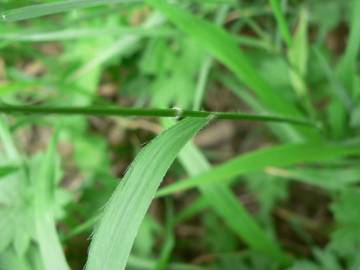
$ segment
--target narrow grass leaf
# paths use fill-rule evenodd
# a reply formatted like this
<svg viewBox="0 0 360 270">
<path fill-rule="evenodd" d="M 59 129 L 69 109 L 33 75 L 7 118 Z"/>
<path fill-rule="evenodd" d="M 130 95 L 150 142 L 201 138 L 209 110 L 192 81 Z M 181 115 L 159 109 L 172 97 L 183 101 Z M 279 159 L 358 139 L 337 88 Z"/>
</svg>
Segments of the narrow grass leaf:
<svg viewBox="0 0 360 270">
<path fill-rule="evenodd" d="M 205 92 L 209 75 L 214 62 L 212 57 L 210 55 L 206 55 L 203 60 L 199 73 L 196 86 L 193 107 L 194 110 L 198 110 L 201 109 L 201 106 Z M 216 14 L 215 22 L 218 26 L 219 25 L 223 24 L 226 18 L 227 14 L 229 10 L 229 6 L 228 5 L 224 5 L 219 8 L 219 9 Z"/>
<path fill-rule="evenodd" d="M 19 154 L 14 143 L 9 130 L 6 124 L 6 123 L 2 117 L 0 117 L 0 136 L 1 146 L 3 150 L 11 162 L 18 163 L 20 159 Z"/>
<path fill-rule="evenodd" d="M 199 189 L 203 196 L 215 211 L 225 222 L 229 227 L 234 232 L 247 244 L 253 249 L 263 254 L 272 258 L 281 264 L 286 265 L 290 263 L 291 261 L 290 257 L 283 253 L 276 242 L 269 238 L 263 230 L 259 226 L 253 218 L 232 192 L 226 184 L 217 182 L 206 185 L 199 185 Z M 194 145 L 190 143 L 182 150 L 179 156 L 180 160 L 191 176 L 201 175 L 201 173 L 211 170 L 211 165 Z"/>
<path fill-rule="evenodd" d="M 242 81 L 254 91 L 261 102 L 268 111 L 282 115 L 295 116 L 301 116 L 300 112 L 292 103 L 288 101 L 265 80 L 259 73 L 239 47 L 235 38 L 220 27 L 203 20 L 189 13 L 173 4 L 170 4 L 163 0 L 147 0 L 147 2 L 162 12 L 180 29 L 191 36 L 191 38 L 200 44 L 209 51 L 212 55 L 226 66 Z M 299 134 L 306 134 L 305 136 L 309 138 L 320 140 L 320 137 L 318 133 L 305 127 L 293 127 Z"/>
<path fill-rule="evenodd" d="M 156 265 L 151 269 L 154 270 L 165 270 L 168 268 L 169 262 L 171 258 L 171 255 L 175 246 L 175 239 L 174 230 L 173 226 L 175 225 L 174 212 L 173 206 L 171 201 L 166 199 L 165 203 L 166 211 L 165 218 L 166 222 L 164 230 L 164 237 L 165 239 L 162 245 L 162 247 L 159 258 L 158 257 Z"/>
<path fill-rule="evenodd" d="M 235 39 L 221 28 L 215 25 L 201 19 L 172 4 L 168 4 L 165 0 L 146 0 L 152 5 L 161 11 L 183 31 L 190 35 L 195 40 L 208 50 L 213 55 L 223 63 L 230 69 L 243 81 L 254 90 L 261 100 L 265 104 L 272 110 L 280 113 L 296 115 L 297 110 L 282 98 L 281 96 L 272 94 L 275 92 L 272 88 L 259 74 L 242 51 L 240 49 Z"/>
<path fill-rule="evenodd" d="M 285 17 L 282 10 L 280 0 L 270 0 L 271 7 L 273 11 L 275 17 L 278 24 L 279 29 L 282 37 L 284 41 L 285 41 L 288 47 L 291 47 L 292 45 L 292 37 Z"/>
<path fill-rule="evenodd" d="M 353 87 L 353 83 L 355 78 L 356 72 L 356 65 L 357 57 L 359 52 L 360 44 L 360 15 L 359 17 L 360 9 L 360 0 L 352 0 L 350 5 L 352 13 L 352 16 L 350 24 L 350 34 L 347 42 L 347 46 L 344 54 L 338 66 L 338 74 L 339 78 L 348 90 L 351 91 Z"/>
<path fill-rule="evenodd" d="M 35 223 L 38 243 L 39 243 L 41 257 L 45 268 L 45 270 L 69 270 L 63 251 L 62 247 L 57 234 L 53 208 L 54 204 L 54 196 L 56 181 L 56 166 L 57 162 L 56 149 L 56 137 L 55 135 L 43 160 L 42 166 L 39 171 L 34 180 L 37 193 L 35 197 Z"/>
<path fill-rule="evenodd" d="M 49 31 L 45 31 L 41 30 L 37 31 L 30 29 L 20 31 L 16 31 L 10 30 L 2 33 L 0 40 L 9 41 L 32 42 L 38 42 L 59 41 L 70 40 L 97 38 L 102 35 L 107 35 L 120 36 L 126 34 L 132 34 L 143 37 L 157 37 L 172 36 L 175 34 L 168 29 L 164 27 L 159 27 L 152 29 L 148 29 L 141 27 L 115 27 L 109 28 L 102 28 L 104 29 L 96 28 L 71 28 L 60 30 Z"/>
<path fill-rule="evenodd" d="M 69 79 L 72 80 L 79 78 L 83 76 L 92 70 L 103 64 L 110 59 L 112 59 L 116 56 L 120 56 L 130 49 L 136 46 L 141 40 L 142 36 L 132 33 L 122 36 L 112 44 L 108 47 L 100 49 L 98 54 L 93 58 L 78 69 Z M 164 17 L 160 14 L 156 13 L 151 16 L 147 20 L 142 27 L 144 30 L 159 27 L 162 23 Z"/>
<path fill-rule="evenodd" d="M 293 45 L 289 48 L 288 52 L 288 56 L 291 67 L 290 72 L 290 76 L 292 84 L 298 95 L 302 98 L 307 95 L 307 91 L 305 83 L 305 78 L 307 70 L 308 54 L 308 15 L 306 9 L 301 9 L 299 21 L 293 41 L 294 39 Z"/>
<path fill-rule="evenodd" d="M 0 166 L 0 178 L 8 175 L 18 170 L 19 168 L 16 166 Z"/>
<path fill-rule="evenodd" d="M 269 167 L 266 171 L 269 174 L 294 180 L 326 189 L 334 191 L 338 191 L 352 186 L 360 182 L 360 169 L 356 168 L 342 168 L 338 169 L 334 168 L 316 168 L 286 169 L 282 169 L 273 167 Z"/>
<path fill-rule="evenodd" d="M 359 145 L 336 145 L 316 143 L 306 143 L 304 144 L 287 144 L 258 150 L 242 155 L 208 171 L 192 178 L 171 185 L 162 189 L 158 192 L 158 196 L 163 196 L 188 189 L 211 183 L 224 181 L 230 179 L 252 172 L 263 170 L 270 166 L 288 166 L 300 163 L 313 162 L 317 162 L 345 156 L 353 154 L 360 154 Z"/>
<path fill-rule="evenodd" d="M 335 73 L 319 49 L 315 48 L 314 52 L 317 58 L 321 68 L 323 69 L 324 75 L 325 75 L 327 79 L 331 84 L 330 91 L 331 89 L 333 93 L 332 93 L 335 98 L 339 100 L 348 111 L 350 111 L 353 106 L 351 98 L 343 85 L 339 81 L 336 77 Z"/>
<path fill-rule="evenodd" d="M 126 3 L 132 3 L 141 2 L 138 0 L 67 0 L 65 1 L 56 1 L 58 2 L 40 4 L 27 6 L 3 12 L 0 15 L 0 20 L 10 22 L 24 20 L 58 13 L 65 12 L 70 10 L 77 9 L 93 7 L 101 5 L 109 4 Z"/>
<path fill-rule="evenodd" d="M 191 204 L 182 210 L 176 215 L 175 222 L 177 224 L 183 223 L 187 220 L 197 215 L 201 212 L 202 212 L 209 207 L 209 203 L 208 202 L 204 197 L 201 197 L 191 202 Z"/>
<path fill-rule="evenodd" d="M 135 160 L 130 167 L 123 179 L 124 183 L 121 188 L 116 189 L 105 208 L 103 215 L 98 226 L 95 231 L 91 244 L 86 268 L 87 270 L 116 269 L 120 270 L 125 268 L 133 243 L 140 225 L 155 195 L 156 191 L 167 171 L 181 149 L 194 135 L 198 131 L 208 122 L 208 119 L 199 119 L 187 118 L 161 134 L 156 138 L 138 154 Z"/>
</svg>

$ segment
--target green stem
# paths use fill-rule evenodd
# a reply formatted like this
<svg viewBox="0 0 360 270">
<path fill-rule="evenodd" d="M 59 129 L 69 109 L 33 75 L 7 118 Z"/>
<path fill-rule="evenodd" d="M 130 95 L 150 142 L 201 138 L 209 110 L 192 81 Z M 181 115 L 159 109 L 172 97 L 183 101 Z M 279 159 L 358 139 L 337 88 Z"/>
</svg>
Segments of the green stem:
<svg viewBox="0 0 360 270">
<path fill-rule="evenodd" d="M 104 106 L 99 107 L 95 106 L 73 107 L 60 107 L 38 106 L 26 106 L 4 105 L 0 105 L 0 113 L 11 114 L 47 114 L 70 115 L 81 115 L 104 116 L 117 116 L 128 117 L 132 116 L 151 117 L 175 117 L 179 118 L 183 117 L 204 118 L 211 116 L 218 119 L 229 120 L 241 120 L 267 122 L 278 122 L 316 127 L 316 123 L 308 120 L 288 117 L 262 114 L 252 114 L 237 112 L 218 112 L 204 111 L 184 110 L 177 108 L 165 109 L 149 108 L 151 109 L 135 108 L 128 108 L 109 106 L 104 107 Z"/>
</svg>

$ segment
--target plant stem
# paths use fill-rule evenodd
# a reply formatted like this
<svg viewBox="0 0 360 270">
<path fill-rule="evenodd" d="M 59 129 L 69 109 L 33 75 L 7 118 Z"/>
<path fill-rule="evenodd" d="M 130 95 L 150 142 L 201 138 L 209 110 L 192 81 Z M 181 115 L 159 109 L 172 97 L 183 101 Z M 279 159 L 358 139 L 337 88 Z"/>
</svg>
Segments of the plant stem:
<svg viewBox="0 0 360 270">
<path fill-rule="evenodd" d="M 204 111 L 184 110 L 177 108 L 165 109 L 151 108 L 147 109 L 141 108 L 129 108 L 110 106 L 103 106 L 65 107 L 35 106 L 0 105 L 0 113 L 11 114 L 47 114 L 70 115 L 81 115 L 104 116 L 116 116 L 129 117 L 133 116 L 150 117 L 175 117 L 179 118 L 186 117 L 202 118 L 209 117 L 226 120 L 241 120 L 267 122 L 277 122 L 310 126 L 317 127 L 316 123 L 308 120 L 288 117 L 263 114 L 253 114 L 237 112 L 220 112 Z"/>
</svg>

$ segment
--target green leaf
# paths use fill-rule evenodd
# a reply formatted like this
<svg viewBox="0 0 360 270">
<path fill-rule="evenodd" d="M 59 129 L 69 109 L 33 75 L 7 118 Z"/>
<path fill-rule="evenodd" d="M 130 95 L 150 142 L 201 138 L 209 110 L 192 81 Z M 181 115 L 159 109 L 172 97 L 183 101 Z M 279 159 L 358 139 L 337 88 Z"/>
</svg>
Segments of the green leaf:
<svg viewBox="0 0 360 270">
<path fill-rule="evenodd" d="M 161 11 L 184 32 L 190 35 L 191 37 L 205 48 L 214 56 L 223 63 L 239 77 L 243 81 L 254 90 L 263 103 L 270 109 L 278 113 L 294 115 L 300 115 L 297 111 L 291 104 L 287 102 L 279 95 L 271 94 L 276 92 L 258 73 L 257 71 L 246 56 L 240 49 L 236 41 L 236 39 L 219 27 L 196 17 L 173 4 L 169 4 L 165 1 L 161 0 L 146 0 L 152 5 Z"/>
<path fill-rule="evenodd" d="M 270 3 L 275 17 L 279 27 L 282 37 L 286 43 L 288 47 L 291 47 L 292 43 L 292 39 L 288 24 L 287 23 L 284 15 L 282 11 L 281 6 L 280 0 L 270 0 Z"/>
<path fill-rule="evenodd" d="M 75 9 L 94 7 L 96 6 L 108 4 L 123 3 L 133 3 L 140 2 L 137 0 L 68 0 L 64 1 L 61 1 L 28 6 L 7 11 L 0 14 L 0 20 L 10 22 L 23 20 L 59 13 L 64 12 Z"/>
<path fill-rule="evenodd" d="M 28 179 L 24 167 L 20 166 L 15 170 L 10 173 L 2 176 L 0 183 L 0 240 L 0 253 L 13 244 L 15 251 L 18 256 L 23 256 L 33 236 L 33 211 L 32 204 L 29 204 L 29 192 L 24 186 Z M 0 120 L 0 138 L 3 152 L 1 152 L 0 159 L 6 164 L 22 164 L 23 161 L 16 149 L 7 126 L 5 122 Z"/>
<path fill-rule="evenodd" d="M 105 208 L 104 212 L 99 225 L 96 229 L 91 244 L 86 269 L 90 270 L 107 269 L 124 269 L 130 253 L 137 232 L 155 194 L 157 189 L 170 166 L 183 146 L 191 139 L 193 135 L 207 123 L 209 119 L 199 119 L 187 118 L 168 130 L 164 132 L 156 138 L 138 154 L 135 160 L 130 167 L 123 179 L 124 184 L 116 189 Z"/>
<path fill-rule="evenodd" d="M 290 179 L 312 185 L 320 187 L 324 189 L 335 191 L 339 191 L 349 187 L 356 184 L 360 182 L 360 168 L 315 168 L 281 169 L 272 167 L 265 170 L 268 174 Z"/>
<path fill-rule="evenodd" d="M 188 189 L 207 184 L 224 181 L 233 178 L 252 172 L 263 170 L 270 166 L 287 166 L 299 163 L 322 161 L 353 154 L 360 153 L 359 146 L 339 145 L 316 143 L 308 143 L 304 144 L 287 144 L 258 150 L 242 155 L 197 176 L 171 185 L 159 190 L 157 196 L 163 196 Z"/>
<path fill-rule="evenodd" d="M 281 264 L 288 264 L 292 259 L 282 252 L 276 242 L 269 238 L 252 217 L 228 187 L 223 183 L 211 183 L 207 185 L 200 185 L 199 188 L 203 196 L 216 212 L 235 233 L 253 249 L 267 256 L 271 257 Z M 198 149 L 193 144 L 188 144 L 182 151 L 179 156 L 182 163 L 192 176 L 196 176 L 206 171 L 212 171 L 210 165 Z"/>
<path fill-rule="evenodd" d="M 350 34 L 347 42 L 347 46 L 344 54 L 339 64 L 337 69 L 339 78 L 346 87 L 349 92 L 353 91 L 353 86 L 356 74 L 356 65 L 357 57 L 359 53 L 360 43 L 360 18 L 359 14 L 360 10 L 360 0 L 352 0 L 350 6 L 351 10 Z"/>
<path fill-rule="evenodd" d="M 16 166 L 1 166 L 0 169 L 0 178 L 8 175 L 12 173 L 13 173 L 18 170 L 18 167 Z"/>
<path fill-rule="evenodd" d="M 147 2 L 162 12 L 180 29 L 191 36 L 191 38 L 197 42 L 211 53 L 216 59 L 220 61 L 226 66 L 242 81 L 255 92 L 261 103 L 265 106 L 268 111 L 281 115 L 296 116 L 301 116 L 299 110 L 290 102 L 283 97 L 281 92 L 276 90 L 264 79 L 239 47 L 235 38 L 220 27 L 203 20 L 189 13 L 173 4 L 169 4 L 166 0 L 147 0 Z M 320 136 L 315 132 L 304 127 L 296 127 L 296 132 L 307 136 L 319 140 Z M 288 131 L 292 127 L 281 127 Z M 303 138 L 299 135 L 300 142 Z"/>
<path fill-rule="evenodd" d="M 305 78 L 307 70 L 308 54 L 308 13 L 306 9 L 301 9 L 299 23 L 295 34 L 293 40 L 294 41 L 292 45 L 289 49 L 288 54 L 289 61 L 291 65 L 290 74 L 291 81 L 294 88 L 300 98 L 304 98 L 307 97 L 307 87 L 305 83 Z"/>
<path fill-rule="evenodd" d="M 57 136 L 55 135 L 48 149 L 46 154 L 43 158 L 39 171 L 33 175 L 33 180 L 36 188 L 35 205 L 35 223 L 37 235 L 37 239 L 39 244 L 41 257 L 46 270 L 54 269 L 57 270 L 66 270 L 70 269 L 66 261 L 61 244 L 56 231 L 56 227 L 54 215 L 54 206 L 56 186 L 56 181 L 58 166 L 58 157 L 56 154 L 56 148 Z"/>
<path fill-rule="evenodd" d="M 346 257 L 358 254 L 358 248 L 360 244 L 360 212 L 357 206 L 359 205 L 360 201 L 360 190 L 355 188 L 353 189 L 349 189 L 341 193 L 339 200 L 333 203 L 331 208 L 336 220 L 337 224 L 336 230 L 332 233 L 331 238 L 330 248 L 335 251 L 339 254 Z"/>
</svg>

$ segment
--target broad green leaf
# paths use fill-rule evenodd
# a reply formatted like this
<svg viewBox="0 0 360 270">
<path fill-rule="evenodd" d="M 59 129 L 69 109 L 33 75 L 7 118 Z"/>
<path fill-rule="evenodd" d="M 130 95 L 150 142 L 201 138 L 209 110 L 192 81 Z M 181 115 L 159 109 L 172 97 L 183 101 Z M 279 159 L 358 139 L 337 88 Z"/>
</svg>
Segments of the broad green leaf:
<svg viewBox="0 0 360 270">
<path fill-rule="evenodd" d="M 163 196 L 188 189 L 207 184 L 224 181 L 252 172 L 263 170 L 270 166 L 287 166 L 300 163 L 313 162 L 317 162 L 359 153 L 360 151 L 358 145 L 348 146 L 350 145 L 338 145 L 315 143 L 307 143 L 305 144 L 288 144 L 257 150 L 240 156 L 233 159 L 206 172 L 192 178 L 171 185 L 162 189 L 158 192 L 158 196 Z"/>
<path fill-rule="evenodd" d="M 194 135 L 200 129 L 208 122 L 208 119 L 199 119 L 187 118 L 161 134 L 156 138 L 138 154 L 135 160 L 130 167 L 123 179 L 124 184 L 116 189 L 105 208 L 103 215 L 98 226 L 95 231 L 91 244 L 86 269 L 90 270 L 109 269 L 124 269 L 126 265 L 133 243 L 140 225 L 155 195 L 156 191 L 167 171 L 181 149 Z"/>
</svg>

